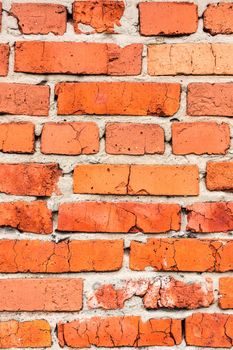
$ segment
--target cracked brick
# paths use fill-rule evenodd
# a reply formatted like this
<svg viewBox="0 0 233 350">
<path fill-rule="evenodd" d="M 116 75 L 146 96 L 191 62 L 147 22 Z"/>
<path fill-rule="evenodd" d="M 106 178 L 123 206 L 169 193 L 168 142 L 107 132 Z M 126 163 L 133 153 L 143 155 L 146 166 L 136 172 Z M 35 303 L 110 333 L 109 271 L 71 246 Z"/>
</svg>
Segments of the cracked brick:
<svg viewBox="0 0 233 350">
<path fill-rule="evenodd" d="M 233 278 L 231 277 L 221 277 L 219 280 L 219 296 L 218 303 L 220 308 L 223 309 L 229 309 L 233 308 Z"/>
<path fill-rule="evenodd" d="M 40 348 L 49 347 L 52 345 L 51 330 L 49 325 L 47 321 L 43 320 L 37 320 L 31 321 L 21 322 L 14 320 L 8 321 L 0 321 L 0 348 Z"/>
<path fill-rule="evenodd" d="M 108 347 L 135 346 L 133 347 L 150 346 L 155 345 L 172 346 L 180 344 L 182 340 L 181 321 L 172 319 L 151 319 L 147 321 L 143 322 L 139 316 L 130 316 L 116 317 L 118 316 L 102 318 L 100 317 L 94 317 L 87 319 L 82 319 L 67 323 L 60 323 L 58 326 L 58 336 L 60 347 L 68 346 L 74 348 L 88 348 L 94 345 L 97 347 Z"/>
<path fill-rule="evenodd" d="M 161 2 L 157 3 L 149 2 L 139 2 L 140 30 L 140 34 L 145 36 L 162 35 L 173 35 L 171 36 L 180 35 L 185 35 L 194 33 L 197 29 L 198 23 L 198 15 L 197 6 L 193 3 L 189 3 L 185 2 L 181 3 L 175 2 Z"/>
<path fill-rule="evenodd" d="M 214 300 L 212 279 L 208 278 L 201 282 L 185 282 L 181 280 L 177 280 L 172 277 L 157 277 L 153 279 L 145 279 L 121 281 L 119 288 L 113 284 L 105 284 L 101 285 L 95 290 L 87 294 L 87 304 L 90 309 L 95 309 L 100 308 L 108 310 L 123 309 L 125 305 L 125 302 L 135 296 L 142 297 L 144 308 L 151 309 L 167 308 L 170 309 L 193 309 L 210 306 Z"/>
<path fill-rule="evenodd" d="M 191 316 L 185 319 L 185 337 L 187 345 L 210 347 L 214 347 L 229 348 L 233 346 L 233 316 L 225 314 L 208 314 L 198 313 Z"/>
<path fill-rule="evenodd" d="M 53 278 L 49 279 L 43 278 L 44 279 L 39 278 L 33 279 L 34 278 L 26 279 L 19 278 L 15 279 L 0 279 L 0 295 L 1 293 L 0 308 L 1 311 L 10 311 L 14 312 L 23 311 L 42 311 L 47 312 L 64 311 L 78 311 L 82 309 L 82 296 L 83 284 L 82 279 L 74 278 Z"/>
<path fill-rule="evenodd" d="M 50 90 L 49 86 L 41 86 L 28 84 L 6 83 L 0 83 L 0 93 L 1 97 L 0 104 L 0 114 L 9 114 L 39 116 L 48 116 L 49 110 L 49 106 Z"/>
<path fill-rule="evenodd" d="M 203 233 L 214 232 L 227 232 L 233 230 L 233 202 L 205 202 L 203 203 L 196 203 L 186 207 L 188 213 L 187 218 L 188 221 L 186 229 L 195 232 Z"/>
<path fill-rule="evenodd" d="M 173 154 L 179 155 L 194 154 L 198 155 L 207 154 L 226 154 L 230 146 L 230 129 L 229 125 L 225 123 L 205 122 L 198 122 L 188 123 L 176 122 L 172 124 L 172 150 Z"/>
<path fill-rule="evenodd" d="M 138 271 L 142 271 L 149 267 L 156 271 L 173 271 L 196 272 L 221 272 L 232 271 L 233 267 L 233 261 L 232 252 L 233 242 L 225 240 L 215 240 L 187 238 L 176 238 L 156 239 L 148 239 L 146 243 L 142 243 L 135 241 L 131 241 L 130 252 L 130 269 Z"/>
<path fill-rule="evenodd" d="M 164 130 L 158 125 L 153 124 L 119 123 L 108 123 L 106 126 L 106 153 L 111 154 L 124 154 L 133 155 L 156 154 L 163 154 L 165 150 L 164 136 Z"/>
<path fill-rule="evenodd" d="M 51 210 L 48 209 L 46 203 L 42 201 L 27 202 L 17 201 L 19 202 L 14 202 L 0 203 L 0 227 L 8 227 L 15 228 L 21 232 L 29 232 L 41 234 L 49 234 L 53 232 L 52 214 Z"/>
<path fill-rule="evenodd" d="M 102 1 L 100 0 L 96 0 L 94 1 L 75 1 L 73 4 L 73 13 L 74 29 L 77 34 L 86 33 L 84 34 L 103 33 L 115 33 L 116 29 L 116 26 L 121 26 L 120 21 L 122 17 L 124 12 L 125 6 L 123 1 L 109 0 Z M 84 30 L 82 25 L 88 26 L 86 30 Z"/>
<path fill-rule="evenodd" d="M 114 271 L 118 270 L 122 267 L 123 259 L 123 240 L 87 240 L 65 241 L 55 243 L 50 241 L 30 240 L 0 240 L 0 272 L 5 273 L 17 273 L 21 272 L 40 273 L 59 273 L 70 272 L 93 271 Z"/>
<path fill-rule="evenodd" d="M 148 73 L 151 75 L 222 75 L 233 75 L 233 66 L 231 58 L 231 52 L 233 52 L 233 45 L 225 43 L 182 43 L 180 44 L 163 44 L 149 45 L 148 50 Z"/>
<path fill-rule="evenodd" d="M 13 3 L 11 7 L 10 14 L 17 19 L 19 29 L 22 34 L 47 34 L 52 33 L 56 35 L 63 35 L 66 31 L 67 15 L 67 11 L 65 6 L 54 4 L 46 4 L 40 3 L 36 4 L 30 3 Z"/>
<path fill-rule="evenodd" d="M 35 136 L 34 133 L 35 129 L 34 124 L 30 123 L 0 123 L 0 151 L 7 153 L 34 153 Z"/>
<path fill-rule="evenodd" d="M 42 164 L 36 163 L 19 163 L 17 164 L 0 164 L 0 192 L 8 194 L 20 195 L 37 196 L 51 196 L 55 192 L 56 194 L 60 194 L 57 185 L 59 178 L 62 173 L 57 164 L 53 163 Z"/>
<path fill-rule="evenodd" d="M 59 206 L 58 219 L 58 230 L 62 231 L 85 232 L 120 232 L 124 233 L 131 232 L 160 233 L 173 230 L 177 232 L 180 228 L 180 206 L 176 204 L 150 203 L 122 202 L 118 203 L 110 202 L 78 202 L 76 203 L 64 203 Z"/>
<path fill-rule="evenodd" d="M 95 43 L 58 42 L 28 41 L 16 42 L 15 49 L 15 59 L 14 72 L 22 72 L 42 74 L 55 73 L 78 74 L 97 74 L 116 75 L 138 75 L 141 73 L 142 55 L 142 44 L 132 44 L 122 48 L 115 44 Z"/>
<path fill-rule="evenodd" d="M 99 131 L 98 127 L 96 123 L 89 122 L 73 122 L 67 123 L 48 123 L 44 124 L 42 131 L 41 140 L 41 152 L 45 154 L 61 154 L 68 155 L 89 154 L 93 154 L 98 153 L 99 149 Z"/>
<path fill-rule="evenodd" d="M 180 102 L 180 85 L 171 83 L 148 83 L 126 82 L 87 82 L 83 83 L 58 83 L 55 89 L 55 93 L 58 99 L 58 115 L 79 115 L 83 114 L 110 115 L 129 115 L 142 116 L 147 115 L 168 116 L 172 116 L 178 111 Z"/>
<path fill-rule="evenodd" d="M 187 113 L 192 116 L 222 116 L 229 117 L 233 116 L 233 102 L 232 98 L 233 88 L 233 84 L 229 83 L 217 83 L 213 84 L 207 83 L 192 83 L 188 85 L 187 102 Z"/>
<path fill-rule="evenodd" d="M 179 165 L 139 165 L 93 164 L 83 164 L 81 165 L 77 165 L 74 170 L 74 193 L 112 194 L 127 195 L 166 195 L 170 196 L 193 195 L 199 195 L 199 171 L 197 165 L 189 165 L 185 166 Z"/>
</svg>

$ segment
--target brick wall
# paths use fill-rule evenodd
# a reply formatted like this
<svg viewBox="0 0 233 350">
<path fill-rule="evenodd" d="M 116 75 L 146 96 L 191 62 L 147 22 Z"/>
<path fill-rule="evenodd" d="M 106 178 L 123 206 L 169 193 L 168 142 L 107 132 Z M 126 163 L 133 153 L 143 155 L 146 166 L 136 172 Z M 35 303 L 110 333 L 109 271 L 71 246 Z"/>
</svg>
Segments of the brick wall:
<svg viewBox="0 0 233 350">
<path fill-rule="evenodd" d="M 0 348 L 101 348 L 132 348 L 157 349 L 161 346 L 179 349 L 215 348 L 229 348 L 233 346 L 233 168 L 231 138 L 233 110 L 233 2 L 218 3 L 212 0 L 181 1 L 107 0 L 103 1 L 41 0 L 3 0 L 1 11 L 0 58 L 0 338 Z"/>
</svg>

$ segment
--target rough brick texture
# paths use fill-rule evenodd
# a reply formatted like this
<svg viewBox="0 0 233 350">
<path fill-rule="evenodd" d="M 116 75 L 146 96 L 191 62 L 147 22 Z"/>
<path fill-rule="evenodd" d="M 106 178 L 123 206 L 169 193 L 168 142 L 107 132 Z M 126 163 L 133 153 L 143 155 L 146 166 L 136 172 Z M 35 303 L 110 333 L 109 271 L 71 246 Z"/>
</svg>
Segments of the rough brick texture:
<svg viewBox="0 0 233 350">
<path fill-rule="evenodd" d="M 233 348 L 233 162 L 232 158 L 233 96 L 233 1 L 201 0 L 0 0 L 0 298 L 0 348 L 97 349 L 168 349 Z"/>
<path fill-rule="evenodd" d="M 11 8 L 11 14 L 16 18 L 18 23 L 19 29 L 23 34 L 47 34 L 52 33 L 56 35 L 62 35 L 66 32 L 67 12 L 66 7 L 61 5 L 52 4 L 34 3 L 14 3 Z"/>
</svg>

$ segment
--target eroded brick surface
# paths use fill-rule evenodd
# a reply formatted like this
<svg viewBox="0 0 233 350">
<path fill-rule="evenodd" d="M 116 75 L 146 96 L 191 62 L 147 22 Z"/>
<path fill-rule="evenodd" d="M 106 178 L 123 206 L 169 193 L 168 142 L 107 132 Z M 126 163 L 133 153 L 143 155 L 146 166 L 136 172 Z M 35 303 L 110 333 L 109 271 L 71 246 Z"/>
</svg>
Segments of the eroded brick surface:
<svg viewBox="0 0 233 350">
<path fill-rule="evenodd" d="M 233 32 L 233 4 L 231 3 L 222 2 L 215 4 L 209 4 L 207 8 L 204 13 L 204 29 L 212 35 L 221 34 L 232 34 Z"/>
</svg>

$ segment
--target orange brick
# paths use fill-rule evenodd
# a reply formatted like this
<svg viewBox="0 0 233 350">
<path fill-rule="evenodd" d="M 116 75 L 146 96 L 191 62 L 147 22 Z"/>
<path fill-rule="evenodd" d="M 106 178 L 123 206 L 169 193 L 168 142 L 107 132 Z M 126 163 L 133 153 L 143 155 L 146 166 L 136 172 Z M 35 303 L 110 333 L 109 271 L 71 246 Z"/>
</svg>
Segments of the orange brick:
<svg viewBox="0 0 233 350">
<path fill-rule="evenodd" d="M 133 155 L 156 154 L 163 154 L 165 149 L 164 138 L 164 131 L 159 125 L 151 124 L 122 123 L 108 123 L 106 126 L 106 152 L 110 154 L 126 154 Z"/>
<path fill-rule="evenodd" d="M 100 1 L 102 0 L 91 1 L 85 0 L 87 1 L 75 1 L 73 4 L 73 13 L 74 29 L 77 34 L 84 33 L 90 34 L 93 33 L 115 33 L 115 26 L 120 26 L 120 20 L 124 12 L 125 6 L 123 1 L 110 0 Z M 83 29 L 82 25 L 90 26 L 90 29 Z"/>
<path fill-rule="evenodd" d="M 142 53 L 142 44 L 135 44 L 129 45 L 122 48 L 115 44 L 93 43 L 60 42 L 24 41 L 15 43 L 15 61 L 14 72 L 40 73 L 55 73 L 78 74 L 95 74 L 118 75 L 138 75 L 141 73 Z"/>
<path fill-rule="evenodd" d="M 173 153 L 178 155 L 195 154 L 199 155 L 204 154 L 226 154 L 226 153 L 230 146 L 230 128 L 228 124 L 224 123 L 219 124 L 214 122 L 205 122 L 183 123 L 178 122 L 172 124 L 172 149 Z"/>
<path fill-rule="evenodd" d="M 0 227 L 11 227 L 23 232 L 30 232 L 44 234 L 48 234 L 52 233 L 53 229 L 52 218 L 52 212 L 47 207 L 46 203 L 42 201 L 26 202 L 19 201 L 17 202 L 10 202 L 0 203 Z"/>
<path fill-rule="evenodd" d="M 215 191 L 213 190 L 220 191 L 232 191 L 233 189 L 233 162 L 209 162 L 207 163 L 206 172 L 206 186 L 208 190 Z"/>
<path fill-rule="evenodd" d="M 16 164 L 0 164 L 0 192 L 8 194 L 20 195 L 39 196 L 51 196 L 53 192 L 59 193 L 57 186 L 57 183 L 61 174 L 57 164 L 53 163 L 42 164 L 36 163 L 20 163 Z"/>
<path fill-rule="evenodd" d="M 176 204 L 150 203 L 145 203 L 122 202 L 118 203 L 110 202 L 78 202 L 76 203 L 64 203 L 59 206 L 58 219 L 58 230 L 63 231 L 90 232 L 115 232 L 124 233 L 131 232 L 160 233 L 172 230 L 177 231 L 180 229 L 180 206 Z"/>
<path fill-rule="evenodd" d="M 205 203 L 196 203 L 192 205 L 187 206 L 186 209 L 188 213 L 187 219 L 188 221 L 186 229 L 191 231 L 200 233 L 205 232 L 203 233 L 214 232 L 227 232 L 233 230 L 233 202 L 207 202 Z"/>
<path fill-rule="evenodd" d="M 231 277 L 223 277 L 219 279 L 219 305 L 221 309 L 228 309 L 233 308 L 233 278 Z"/>
<path fill-rule="evenodd" d="M 187 345 L 199 346 L 215 348 L 215 347 L 228 348 L 232 347 L 233 343 L 233 334 L 232 330 L 233 324 L 233 316 L 225 314 L 208 314 L 199 313 L 191 315 L 185 321 L 185 337 Z"/>
<path fill-rule="evenodd" d="M 197 5 L 190 3 L 166 2 L 153 3 L 153 2 L 139 3 L 140 25 L 140 33 L 147 36 L 158 35 L 184 35 L 193 33 L 197 31 L 198 20 Z"/>
<path fill-rule="evenodd" d="M 187 106 L 187 114 L 194 116 L 224 116 L 229 117 L 233 116 L 233 103 L 232 98 L 233 88 L 233 84 L 229 83 L 218 84 L 200 83 L 193 83 L 188 85 Z"/>
<path fill-rule="evenodd" d="M 34 132 L 35 128 L 32 123 L 2 123 L 0 126 L 0 149 L 2 152 L 13 153 L 34 153 L 34 147 L 35 139 Z"/>
<path fill-rule="evenodd" d="M 0 240 L 0 272 L 9 273 L 29 272 L 32 273 L 60 273 L 71 272 L 94 271 L 114 271 L 118 270 L 122 267 L 123 257 L 123 240 L 86 240 L 64 241 L 57 243 L 51 241 L 31 240 Z"/>
<path fill-rule="evenodd" d="M 98 127 L 96 123 L 88 122 L 68 122 L 66 123 L 48 123 L 44 124 L 42 131 L 41 140 L 41 152 L 45 154 L 63 154 L 68 155 L 89 154 L 93 154 L 98 153 L 99 149 L 99 131 Z"/>
<path fill-rule="evenodd" d="M 196 272 L 216 271 L 219 272 L 231 271 L 233 268 L 233 261 L 232 252 L 233 246 L 232 241 L 225 241 L 193 239 L 191 238 L 178 239 L 172 238 L 164 239 L 155 239 L 151 238 L 146 243 L 142 243 L 134 241 L 131 242 L 130 255 L 130 268 L 133 270 L 142 271 L 151 266 L 156 271 L 173 271 Z"/>
<path fill-rule="evenodd" d="M 107 310 L 121 309 L 125 307 L 125 302 L 136 296 L 142 298 L 144 307 L 148 309 L 157 309 L 161 308 L 176 309 L 195 309 L 201 307 L 208 307 L 214 302 L 213 285 L 212 279 L 208 278 L 204 281 L 198 282 L 189 282 L 187 283 L 181 280 L 177 280 L 172 277 L 164 276 L 166 277 L 157 277 L 153 279 L 140 279 L 136 280 L 132 279 L 121 282 L 119 288 L 112 284 L 101 284 L 99 287 L 88 294 L 87 304 L 90 309 L 94 309 L 101 308 Z"/>
<path fill-rule="evenodd" d="M 175 196 L 186 195 L 198 195 L 199 191 L 198 172 L 198 166 L 176 166 L 170 165 L 166 166 L 160 165 L 155 166 L 149 165 L 125 165 L 91 164 L 83 165 L 83 164 L 75 167 L 74 172 L 74 193 L 112 194 L 118 194 L 123 195 L 127 194 L 134 195 L 171 195 Z"/>
<path fill-rule="evenodd" d="M 23 34 L 47 34 L 52 33 L 56 35 L 62 35 L 66 32 L 67 12 L 66 7 L 61 5 L 54 4 L 32 3 L 13 3 L 10 11 L 12 16 L 16 17 L 18 23 L 19 29 Z"/>
<path fill-rule="evenodd" d="M 0 93 L 1 97 L 0 104 L 0 114 L 16 114 L 21 115 L 44 116 L 48 116 L 49 106 L 49 102 L 50 90 L 49 86 L 42 86 L 26 84 L 6 83 L 0 83 Z"/>
<path fill-rule="evenodd" d="M 82 319 L 75 321 L 58 325 L 58 337 L 60 346 L 67 346 L 75 348 L 88 348 L 93 345 L 99 347 L 106 347 L 110 348 L 114 347 L 129 346 L 138 347 L 156 345 L 173 346 L 181 343 L 182 339 L 181 324 L 181 320 L 169 319 L 151 319 L 143 322 L 139 316 L 120 316 L 102 318 L 97 316 L 87 319 Z"/>
<path fill-rule="evenodd" d="M 83 284 L 82 280 L 77 278 L 73 279 L 66 278 L 36 279 L 28 278 L 26 279 L 19 278 L 15 279 L 0 279 L 0 295 L 1 293 L 0 308 L 1 311 L 45 311 L 79 311 L 82 307 L 82 294 Z"/>
<path fill-rule="evenodd" d="M 0 76 L 7 76 L 8 72 L 9 57 L 10 53 L 10 49 L 8 44 L 0 44 Z"/>
<path fill-rule="evenodd" d="M 222 2 L 222 3 L 213 4 L 209 4 L 203 15 L 204 26 L 204 30 L 208 32 L 212 35 L 221 34 L 232 34 L 233 32 L 233 3 L 226 3 Z"/>
<path fill-rule="evenodd" d="M 33 348 L 50 347 L 52 344 L 51 331 L 50 326 L 47 321 L 43 320 L 37 320 L 31 321 L 21 322 L 14 320 L 8 321 L 0 321 L 0 348 Z"/>
<path fill-rule="evenodd" d="M 151 75 L 180 75 L 178 74 L 187 75 L 233 75 L 233 64 L 231 58 L 230 58 L 233 53 L 233 45 L 225 43 L 182 43 L 180 44 L 162 44 L 150 45 L 148 49 L 148 73 Z M 202 99 L 203 96 L 199 95 Z"/>
<path fill-rule="evenodd" d="M 95 83 L 91 82 L 89 83 L 60 83 L 56 85 L 56 94 L 58 98 L 58 114 L 68 115 L 73 114 L 77 115 L 84 114 L 111 115 L 133 115 L 140 116 L 147 115 L 170 116 L 176 113 L 179 108 L 180 98 L 180 84 L 152 83 L 122 82 L 101 82 Z"/>
</svg>

